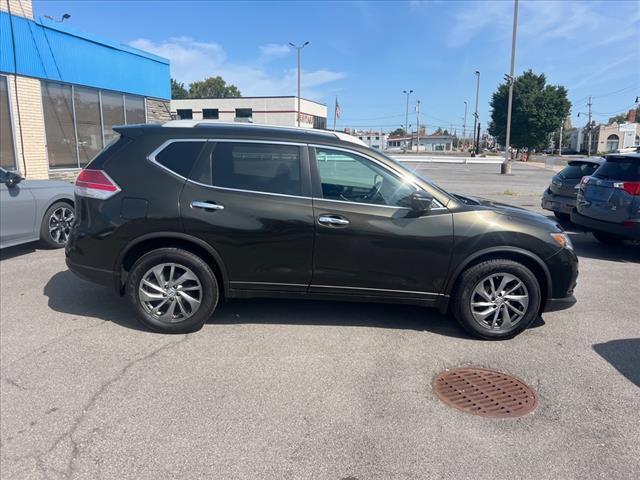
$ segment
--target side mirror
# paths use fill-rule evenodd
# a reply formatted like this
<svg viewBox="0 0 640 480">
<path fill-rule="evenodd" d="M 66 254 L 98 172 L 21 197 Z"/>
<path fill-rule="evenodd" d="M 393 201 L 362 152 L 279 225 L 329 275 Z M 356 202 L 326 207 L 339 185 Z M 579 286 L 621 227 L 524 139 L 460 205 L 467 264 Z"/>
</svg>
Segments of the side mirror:
<svg viewBox="0 0 640 480">
<path fill-rule="evenodd" d="M 403 204 L 417 213 L 428 213 L 432 207 L 433 197 L 426 192 L 422 191 L 415 191 L 410 195 L 402 200 L 402 204 Z"/>
<path fill-rule="evenodd" d="M 11 188 L 20 183 L 23 179 L 19 174 L 12 172 L 8 172 L 7 177 L 5 181 L 7 188 Z"/>
</svg>

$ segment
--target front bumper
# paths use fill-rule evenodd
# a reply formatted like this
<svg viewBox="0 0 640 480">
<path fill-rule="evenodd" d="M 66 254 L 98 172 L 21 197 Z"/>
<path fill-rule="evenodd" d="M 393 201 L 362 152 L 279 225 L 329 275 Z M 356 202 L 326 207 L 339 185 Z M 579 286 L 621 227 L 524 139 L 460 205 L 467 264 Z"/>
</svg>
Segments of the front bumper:
<svg viewBox="0 0 640 480">
<path fill-rule="evenodd" d="M 555 194 L 546 189 L 543 195 L 541 202 L 542 209 L 561 213 L 570 214 L 576 205 L 576 197 L 571 197 Z"/>
<path fill-rule="evenodd" d="M 622 238 L 634 240 L 640 240 L 640 222 L 636 222 L 633 224 L 627 226 L 619 223 L 608 222 L 591 218 L 578 213 L 574 208 L 571 213 L 571 222 L 584 227 L 590 230 L 607 233 L 618 236 Z"/>
</svg>

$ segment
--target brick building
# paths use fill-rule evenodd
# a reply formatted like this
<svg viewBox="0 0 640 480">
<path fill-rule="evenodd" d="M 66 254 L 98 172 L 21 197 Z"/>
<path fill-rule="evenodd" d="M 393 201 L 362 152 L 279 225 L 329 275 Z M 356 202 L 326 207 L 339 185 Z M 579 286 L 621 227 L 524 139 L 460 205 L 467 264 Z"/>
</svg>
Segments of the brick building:
<svg viewBox="0 0 640 480">
<path fill-rule="evenodd" d="M 0 0 L 0 131 L 0 167 L 18 171 L 27 178 L 60 178 L 72 180 L 81 167 L 85 165 L 115 136 L 112 125 L 165 121 L 169 119 L 170 77 L 168 60 L 125 45 L 76 30 L 66 22 L 34 17 L 31 0 Z"/>
</svg>

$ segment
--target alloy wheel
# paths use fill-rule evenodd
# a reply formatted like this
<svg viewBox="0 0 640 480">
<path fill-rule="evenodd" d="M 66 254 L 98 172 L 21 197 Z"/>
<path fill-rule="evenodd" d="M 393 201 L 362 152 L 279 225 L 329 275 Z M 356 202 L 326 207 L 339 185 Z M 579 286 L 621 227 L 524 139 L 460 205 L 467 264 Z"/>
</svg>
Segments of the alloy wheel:
<svg viewBox="0 0 640 480">
<path fill-rule="evenodd" d="M 73 210 L 68 207 L 61 207 L 54 210 L 50 217 L 48 222 L 49 234 L 52 240 L 59 245 L 63 245 L 67 242 L 72 224 L 75 218 Z"/>
<path fill-rule="evenodd" d="M 495 273 L 486 277 L 476 285 L 471 296 L 470 303 L 471 311 L 476 322 L 486 329 L 497 331 L 504 331 L 509 330 L 519 323 L 525 316 L 529 303 L 529 294 L 526 286 L 522 280 L 512 274 L 506 273 Z"/>
<path fill-rule="evenodd" d="M 176 263 L 163 263 L 150 268 L 143 276 L 139 284 L 138 293 L 140 301 L 146 312 L 165 322 L 174 323 L 186 320 L 197 312 L 202 302 L 203 292 L 201 284 L 198 278 L 191 269 Z"/>
</svg>

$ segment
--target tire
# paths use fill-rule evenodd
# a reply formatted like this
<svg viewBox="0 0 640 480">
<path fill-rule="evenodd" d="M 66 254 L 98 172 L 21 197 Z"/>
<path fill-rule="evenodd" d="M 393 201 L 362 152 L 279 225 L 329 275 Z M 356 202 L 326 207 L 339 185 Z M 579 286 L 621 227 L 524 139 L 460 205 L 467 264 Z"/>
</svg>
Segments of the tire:
<svg viewBox="0 0 640 480">
<path fill-rule="evenodd" d="M 471 267 L 462 273 L 453 294 L 451 308 L 453 315 L 465 330 L 473 335 L 484 339 L 497 340 L 512 338 L 522 332 L 538 317 L 541 301 L 541 290 L 538 280 L 528 268 L 519 262 L 507 259 L 492 259 Z M 512 288 L 511 298 L 498 296 L 494 301 L 485 289 L 490 290 L 489 277 L 493 277 L 494 287 L 498 291 L 503 279 L 506 283 L 502 291 L 508 292 Z M 483 320 L 477 319 L 487 312 L 491 312 Z M 485 292 L 486 298 L 478 293 L 478 289 Z M 508 316 L 512 318 L 512 323 L 506 324 Z M 518 315 L 509 305 L 523 314 Z M 516 289 L 518 282 L 522 285 Z M 473 308 L 472 301 L 477 305 Z"/>
<path fill-rule="evenodd" d="M 200 330 L 213 313 L 218 303 L 220 294 L 217 279 L 210 266 L 198 256 L 188 251 L 176 248 L 160 248 L 143 255 L 133 266 L 127 281 L 127 295 L 142 323 L 148 328 L 157 332 L 173 334 L 188 333 Z M 180 278 L 184 280 L 178 285 Z"/>
<path fill-rule="evenodd" d="M 563 221 L 570 221 L 570 215 L 568 214 L 556 211 L 553 212 L 556 218 Z"/>
<path fill-rule="evenodd" d="M 592 232 L 594 237 L 599 241 L 607 245 L 619 245 L 623 243 L 624 239 L 620 237 L 610 234 L 602 232 Z"/>
<path fill-rule="evenodd" d="M 40 239 L 41 243 L 44 247 L 52 249 L 64 247 L 69 237 L 70 229 L 75 218 L 75 210 L 73 206 L 65 202 L 56 202 L 49 207 L 42 218 L 40 229 Z"/>
</svg>

